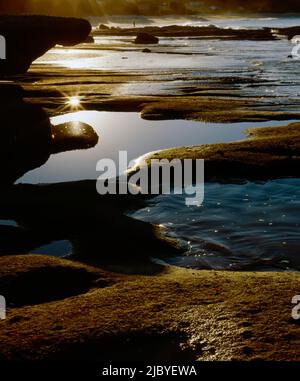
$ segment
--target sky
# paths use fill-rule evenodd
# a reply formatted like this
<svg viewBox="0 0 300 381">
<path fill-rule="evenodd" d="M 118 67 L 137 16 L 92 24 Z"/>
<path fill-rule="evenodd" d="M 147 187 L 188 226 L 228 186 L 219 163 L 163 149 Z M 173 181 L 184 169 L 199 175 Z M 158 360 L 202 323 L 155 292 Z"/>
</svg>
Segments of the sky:
<svg viewBox="0 0 300 381">
<path fill-rule="evenodd" d="M 105 14 L 139 14 L 152 15 L 175 14 L 202 13 L 213 12 L 218 13 L 229 12 L 233 13 L 262 12 L 300 12 L 300 0 L 287 0 L 283 1 L 277 0 L 0 0 L 0 13 L 5 14 L 22 13 L 79 16 L 97 15 L 101 16 Z"/>
</svg>

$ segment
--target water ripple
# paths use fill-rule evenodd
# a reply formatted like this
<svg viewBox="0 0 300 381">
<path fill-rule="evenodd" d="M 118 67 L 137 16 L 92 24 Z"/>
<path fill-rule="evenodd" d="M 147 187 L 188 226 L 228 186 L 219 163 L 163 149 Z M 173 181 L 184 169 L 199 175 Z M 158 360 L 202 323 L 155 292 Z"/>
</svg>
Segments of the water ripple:
<svg viewBox="0 0 300 381">
<path fill-rule="evenodd" d="M 166 228 L 166 234 L 180 240 L 186 251 L 182 257 L 168 259 L 170 263 L 186 267 L 201 269 L 207 268 L 211 269 L 272 271 L 279 270 L 300 270 L 300 179 L 285 179 L 268 182 L 264 184 L 251 182 L 241 185 L 208 183 L 205 190 L 206 196 L 202 208 L 186 207 L 184 195 L 159 196 L 155 199 L 144 209 L 133 214 L 136 218 L 162 225 Z"/>
</svg>

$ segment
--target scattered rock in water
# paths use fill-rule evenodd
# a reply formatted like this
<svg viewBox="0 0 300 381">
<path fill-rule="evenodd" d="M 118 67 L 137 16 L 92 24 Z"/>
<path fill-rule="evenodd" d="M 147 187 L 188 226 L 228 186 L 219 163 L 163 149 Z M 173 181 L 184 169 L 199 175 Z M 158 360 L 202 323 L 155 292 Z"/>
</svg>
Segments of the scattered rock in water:
<svg viewBox="0 0 300 381">
<path fill-rule="evenodd" d="M 148 48 L 146 48 L 141 51 L 144 53 L 151 53 L 152 51 Z"/>
<path fill-rule="evenodd" d="M 298 26 L 291 26 L 293 27 L 281 28 L 277 28 L 272 30 L 274 34 L 282 35 L 287 36 L 289 40 L 293 39 L 294 38 L 300 34 L 300 27 Z"/>
<path fill-rule="evenodd" d="M 52 126 L 52 148 L 51 153 L 57 153 L 69 151 L 74 150 L 84 149 L 88 149 L 94 147 L 98 143 L 99 139 L 98 135 L 90 125 L 77 121 L 73 121 L 55 126 Z"/>
<path fill-rule="evenodd" d="M 134 42 L 136 43 L 134 44 L 158 44 L 159 42 L 159 38 L 155 37 L 155 36 L 148 33 L 138 33 L 138 34 Z"/>
<path fill-rule="evenodd" d="M 83 42 L 89 35 L 91 31 L 91 26 L 89 22 L 83 19 L 43 16 L 0 16 L 0 35 L 4 36 L 6 40 L 6 60 L 0 60 L 0 75 L 9 75 L 23 73 L 27 71 L 34 60 L 43 55 L 57 44 L 65 46 L 71 46 Z"/>
<path fill-rule="evenodd" d="M 84 42 L 85 43 L 92 43 L 90 44 L 95 43 L 95 41 L 94 37 L 90 35 L 91 36 L 88 36 Z"/>
<path fill-rule="evenodd" d="M 100 24 L 98 28 L 99 29 L 105 30 L 109 30 L 110 28 L 110 27 L 104 24 Z"/>
</svg>

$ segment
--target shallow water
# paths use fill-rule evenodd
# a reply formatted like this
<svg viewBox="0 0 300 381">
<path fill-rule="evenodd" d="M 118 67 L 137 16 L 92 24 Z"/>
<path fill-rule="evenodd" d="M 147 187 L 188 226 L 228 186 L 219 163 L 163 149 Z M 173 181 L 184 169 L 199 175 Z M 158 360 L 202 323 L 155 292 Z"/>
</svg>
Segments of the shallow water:
<svg viewBox="0 0 300 381">
<path fill-rule="evenodd" d="M 164 230 L 165 234 L 179 239 L 186 253 L 182 256 L 166 260 L 172 264 L 199 269 L 252 270 L 266 271 L 279 270 L 300 270 L 300 254 L 299 250 L 300 234 L 300 179 L 287 179 L 267 182 L 263 184 L 249 182 L 243 185 L 209 183 L 205 185 L 205 200 L 202 207 L 186 207 L 184 195 L 160 196 L 150 202 L 147 207 L 132 214 L 136 218 L 160 225 Z"/>
<path fill-rule="evenodd" d="M 137 211 L 130 213 L 131 217 L 159 225 L 165 235 L 175 238 L 181 245 L 183 252 L 181 256 L 170 258 L 164 258 L 165 262 L 174 265 L 197 269 L 209 269 L 239 271 L 300 271 L 300 256 L 299 252 L 300 232 L 300 179 L 282 179 L 263 183 L 228 184 L 210 183 L 205 183 L 205 198 L 202 207 L 187 207 L 185 203 L 185 195 L 162 195 L 151 200 L 146 207 Z M 69 255 L 72 251 L 72 247 L 69 241 L 57 241 L 31 251 L 37 254 L 43 254 L 64 257 Z"/>
<path fill-rule="evenodd" d="M 34 183 L 49 183 L 91 179 L 96 179 L 99 175 L 96 171 L 96 164 L 101 159 L 112 159 L 118 167 L 119 159 L 119 151 L 128 151 L 128 162 L 150 152 L 167 148 L 234 141 L 241 140 L 246 137 L 244 131 L 249 127 L 279 126 L 285 123 L 281 121 L 275 121 L 263 123 L 243 123 L 223 124 L 198 122 L 182 120 L 164 121 L 151 121 L 143 120 L 138 113 L 125 113 L 83 111 L 52 118 L 52 123 L 57 124 L 72 120 L 78 120 L 90 124 L 99 136 L 99 143 L 93 149 L 67 152 L 53 155 L 44 166 L 29 172 L 17 182 Z"/>
<path fill-rule="evenodd" d="M 0 226 L 10 226 L 15 227 L 19 225 L 14 221 L 12 220 L 0 220 Z"/>
<path fill-rule="evenodd" d="M 185 89 L 194 88 L 201 93 L 205 90 L 206 82 L 201 78 L 232 77 L 241 77 L 250 81 L 226 84 L 218 83 L 218 87 L 209 92 L 228 91 L 233 95 L 235 88 L 239 96 L 259 96 L 263 100 L 271 100 L 275 111 L 298 111 L 300 98 L 299 60 L 288 58 L 294 45 L 286 39 L 275 41 L 226 41 L 215 39 L 206 40 L 191 38 L 160 38 L 160 45 L 151 47 L 152 53 L 145 55 L 142 51 L 143 47 L 132 45 L 133 37 L 97 37 L 95 44 L 69 49 L 55 48 L 35 62 L 39 65 L 52 65 L 75 69 L 155 74 L 157 80 L 150 82 L 132 82 L 117 87 L 116 95 L 152 95 L 185 94 Z M 300 270 L 299 243 L 300 179 L 271 181 L 265 184 L 248 183 L 243 185 L 206 184 L 204 205 L 200 208 L 187 208 L 184 201 L 186 197 L 177 195 L 156 197 L 145 209 L 133 213 L 134 217 L 164 226 L 166 233 L 180 240 L 185 249 L 185 255 L 170 259 L 168 263 L 195 268 L 242 270 Z M 97 178 L 96 163 L 103 158 L 111 158 L 118 164 L 118 151 L 127 150 L 129 161 L 149 152 L 176 146 L 225 142 L 243 139 L 245 129 L 251 127 L 284 125 L 283 122 L 227 124 L 209 124 L 186 121 L 145 121 L 136 113 L 117 113 L 84 111 L 53 118 L 52 123 L 56 124 L 71 120 L 78 120 L 91 124 L 100 137 L 99 144 L 93 149 L 52 155 L 46 165 L 25 175 L 19 182 L 46 183 Z M 178 24 L 185 25 L 203 25 L 212 24 L 222 27 L 244 28 L 281 27 L 300 25 L 300 17 L 278 17 L 240 18 L 200 20 L 196 18 L 138 18 L 137 26 Z M 70 252 L 70 244 L 64 240 L 35 250 L 40 253 L 63 256 Z M 119 17 L 109 20 L 110 25 L 126 27 L 132 26 L 132 18 Z M 103 21 L 93 20 L 93 26 Z"/>
<path fill-rule="evenodd" d="M 144 45 L 134 45 L 134 36 L 95 36 L 95 44 L 82 44 L 77 47 L 69 48 L 56 47 L 38 59 L 33 64 L 60 66 L 72 69 L 124 72 L 132 71 L 137 74 L 152 73 L 162 76 L 161 81 L 156 79 L 155 83 L 143 82 L 132 83 L 117 88 L 117 94 L 138 95 L 180 93 L 180 88 L 202 85 L 200 77 L 241 77 L 257 80 L 256 84 L 246 83 L 241 86 L 235 86 L 240 90 L 242 95 L 289 97 L 289 101 L 300 101 L 299 59 L 290 58 L 295 43 L 283 37 L 274 41 L 251 41 L 245 40 L 231 41 L 214 38 L 207 39 L 190 37 L 161 37 L 158 45 L 150 46 L 152 53 L 148 54 L 142 53 Z M 211 24 L 224 28 L 239 28 L 288 27 L 300 25 L 300 17 L 293 16 L 287 17 L 209 17 L 209 21 L 199 21 L 199 17 L 146 17 L 142 16 L 136 18 L 137 26 L 191 25 L 198 26 Z M 91 20 L 94 27 L 104 22 L 111 26 L 126 27 L 132 27 L 133 16 L 118 16 L 103 20 L 97 17 Z M 232 83 L 230 87 L 232 93 Z"/>
<path fill-rule="evenodd" d="M 186 267 L 199 268 L 241 270 L 300 270 L 300 258 L 298 254 L 300 235 L 299 229 L 300 195 L 300 179 L 271 181 L 265 184 L 248 183 L 244 185 L 220 184 L 208 183 L 205 187 L 205 200 L 202 208 L 186 207 L 184 195 L 160 196 L 151 201 L 147 207 L 134 213 L 133 217 L 163 226 L 167 234 L 179 239 L 186 252 L 182 257 L 169 259 L 169 263 Z M 52 122 L 56 124 L 71 120 L 80 120 L 91 124 L 100 137 L 98 145 L 93 149 L 69 152 L 53 155 L 44 166 L 26 174 L 20 181 L 27 183 L 48 183 L 97 178 L 96 165 L 97 161 L 103 158 L 110 158 L 118 162 L 118 154 L 120 150 L 128 150 L 128 160 L 134 159 L 147 152 L 173 146 L 212 143 L 244 139 L 244 129 L 255 126 L 282 125 L 283 122 L 227 124 L 210 124 L 187 121 L 145 121 L 136 113 L 89 112 L 85 111 L 53 118 Z M 66 256 L 72 251 L 69 241 L 59 241 L 37 249 L 33 252 L 51 255 Z"/>
<path fill-rule="evenodd" d="M 70 69 L 129 72 L 161 75 L 159 79 L 154 82 L 135 82 L 118 87 L 115 95 L 180 94 L 183 88 L 200 87 L 200 91 L 205 92 L 205 82 L 200 78 L 233 77 L 247 78 L 250 82 L 238 84 L 231 83 L 227 85 L 221 84 L 213 92 L 229 89 L 231 93 L 236 88 L 240 95 L 250 95 L 262 97 L 271 96 L 282 97 L 281 102 L 285 100 L 299 102 L 300 98 L 299 60 L 290 58 L 294 44 L 286 39 L 271 41 L 230 41 L 215 39 L 206 40 L 194 38 L 161 38 L 159 45 L 151 46 L 152 54 L 146 54 L 142 52 L 144 46 L 137 46 L 133 44 L 133 37 L 96 37 L 96 44 L 70 49 L 55 48 L 37 60 L 35 64 L 62 66 Z M 250 81 L 255 80 L 255 84 Z M 109 45 L 110 49 L 105 48 Z"/>
<path fill-rule="evenodd" d="M 72 247 L 69 241 L 56 241 L 46 245 L 42 246 L 32 251 L 32 254 L 47 255 L 58 257 L 66 257 L 72 253 Z"/>
</svg>

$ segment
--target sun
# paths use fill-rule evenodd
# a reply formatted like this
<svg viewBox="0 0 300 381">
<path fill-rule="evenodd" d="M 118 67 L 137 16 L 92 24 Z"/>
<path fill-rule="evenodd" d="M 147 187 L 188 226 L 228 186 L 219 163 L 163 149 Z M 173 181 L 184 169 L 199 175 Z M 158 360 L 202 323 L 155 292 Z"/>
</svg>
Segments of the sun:
<svg viewBox="0 0 300 381">
<path fill-rule="evenodd" d="M 84 105 L 83 107 L 84 101 L 84 96 L 82 95 L 78 92 L 74 92 L 73 94 L 62 92 L 61 93 L 62 99 L 62 103 L 60 107 L 58 107 L 57 111 L 58 115 L 59 113 L 78 112 L 84 110 Z"/>
<path fill-rule="evenodd" d="M 80 98 L 76 96 L 74 96 L 70 97 L 67 101 L 67 104 L 72 108 L 78 108 L 81 104 Z"/>
</svg>

